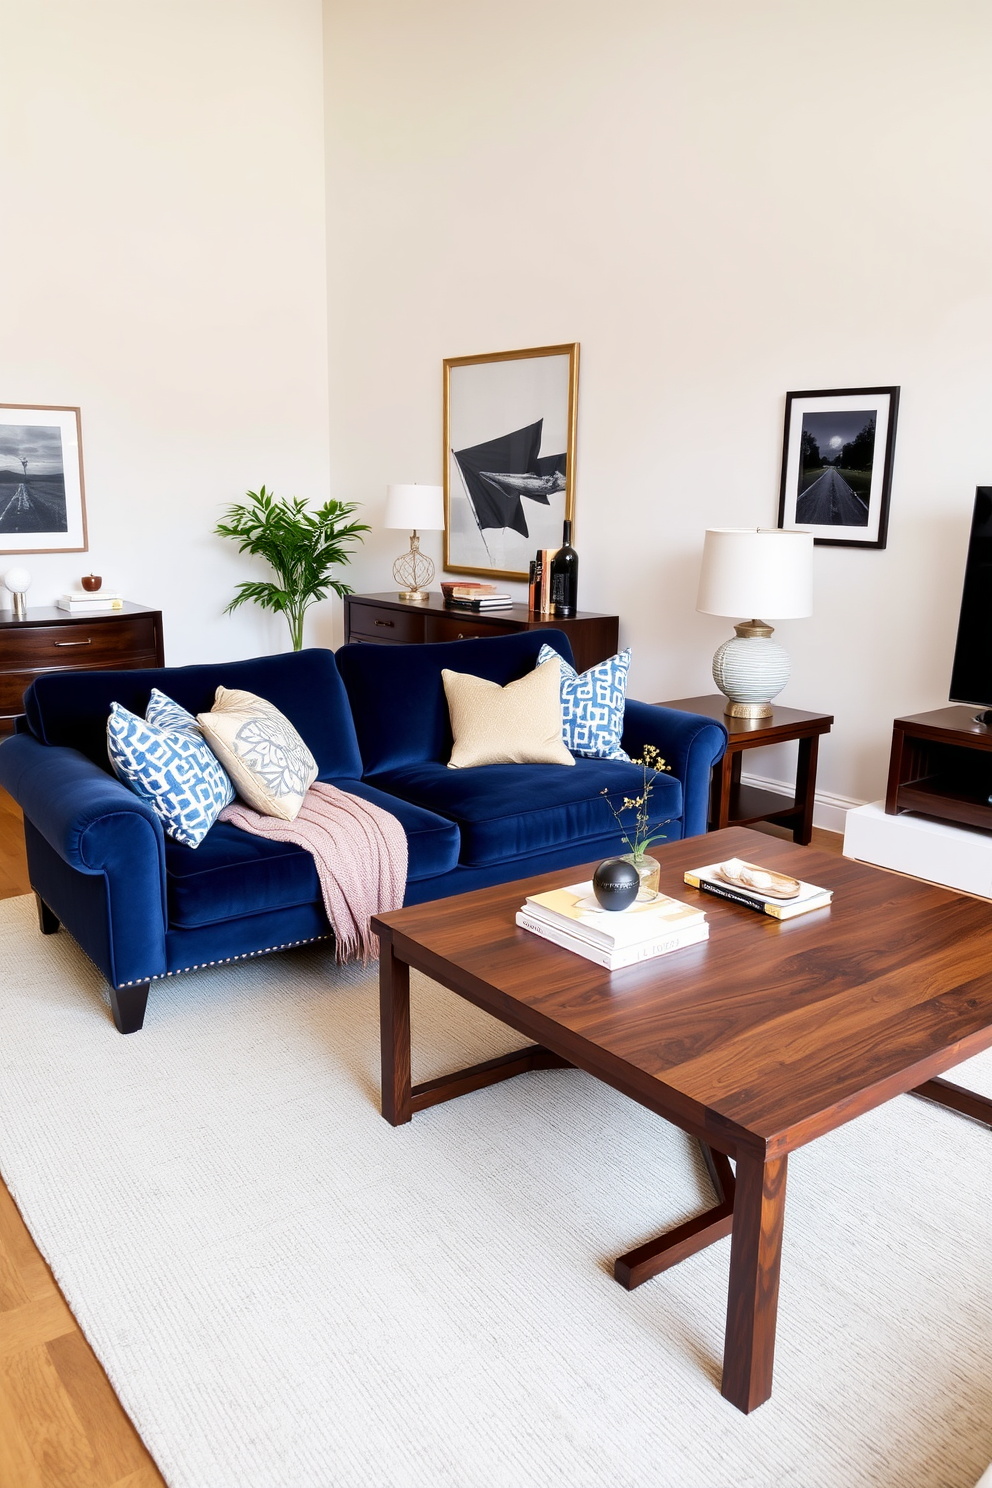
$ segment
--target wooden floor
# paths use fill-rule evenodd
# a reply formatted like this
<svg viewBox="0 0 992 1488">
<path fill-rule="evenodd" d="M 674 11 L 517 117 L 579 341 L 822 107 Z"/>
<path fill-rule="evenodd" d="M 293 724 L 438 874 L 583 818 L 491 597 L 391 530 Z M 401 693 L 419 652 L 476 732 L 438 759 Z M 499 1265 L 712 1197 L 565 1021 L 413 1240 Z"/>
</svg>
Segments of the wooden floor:
<svg viewBox="0 0 992 1488">
<path fill-rule="evenodd" d="M 43 1258 L 35 1246 L 5 1185 L 0 1181 L 0 1486 L 13 1488 L 165 1488 L 162 1477 L 118 1401 L 100 1365 L 75 1322 Z M 29 893 L 20 814 L 9 796 L 0 789 L 0 898 Z"/>
<path fill-rule="evenodd" d="M 36 1248 L 5 1185 L 0 1180 L 0 1485 L 4 1488 L 165 1488 L 164 1482 L 113 1391 L 101 1367 L 74 1320 L 42 1256 Z M 0 898 L 29 893 L 20 814 L 9 796 L 0 789 Z M 837 834 L 816 830 L 812 846 L 839 854 L 842 840 Z M 789 836 L 787 832 L 768 826 L 769 834 Z"/>
</svg>

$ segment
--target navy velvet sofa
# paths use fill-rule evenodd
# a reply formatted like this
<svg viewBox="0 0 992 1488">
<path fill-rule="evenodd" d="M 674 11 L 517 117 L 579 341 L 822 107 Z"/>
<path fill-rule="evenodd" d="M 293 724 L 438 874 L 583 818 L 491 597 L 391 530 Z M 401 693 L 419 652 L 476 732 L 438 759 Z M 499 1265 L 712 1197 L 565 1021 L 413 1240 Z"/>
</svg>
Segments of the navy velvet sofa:
<svg viewBox="0 0 992 1488">
<path fill-rule="evenodd" d="M 106 752 L 106 722 L 112 700 L 143 716 L 153 685 L 193 713 L 210 709 L 217 685 L 247 689 L 271 701 L 292 721 L 317 759 L 320 779 L 382 806 L 397 816 L 408 835 L 409 863 L 406 903 L 416 903 L 606 856 L 625 850 L 600 791 L 637 795 L 642 771 L 624 762 L 578 759 L 575 766 L 503 765 L 449 771 L 451 738 L 440 670 L 447 666 L 504 684 L 530 671 L 545 640 L 571 661 L 569 642 L 561 632 L 546 630 L 490 639 L 417 646 L 348 645 L 335 653 L 316 649 L 232 663 L 131 671 L 67 671 L 43 675 L 29 687 L 15 735 L 0 744 L 0 781 L 23 809 L 30 878 L 45 934 L 63 924 L 108 980 L 116 1026 L 124 1033 L 141 1027 L 150 982 L 184 971 L 299 944 L 330 935 L 313 860 L 303 848 L 253 836 L 227 823 L 216 823 L 195 851 L 165 836 L 155 813 L 111 774 Z M 657 781 L 652 802 L 671 839 L 705 831 L 711 765 L 725 752 L 726 731 L 709 719 L 628 701 L 623 742 L 628 754 L 655 743 L 673 769 Z"/>
</svg>

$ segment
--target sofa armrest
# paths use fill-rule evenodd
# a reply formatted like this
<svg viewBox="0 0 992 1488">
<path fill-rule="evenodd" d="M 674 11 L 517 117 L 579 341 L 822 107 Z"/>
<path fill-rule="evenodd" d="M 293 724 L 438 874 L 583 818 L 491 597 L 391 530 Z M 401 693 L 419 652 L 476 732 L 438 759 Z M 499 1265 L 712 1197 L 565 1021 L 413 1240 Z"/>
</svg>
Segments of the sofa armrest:
<svg viewBox="0 0 992 1488">
<path fill-rule="evenodd" d="M 728 736 L 725 727 L 711 718 L 628 699 L 625 710 L 622 746 L 631 757 L 639 757 L 646 743 L 655 745 L 682 784 L 683 794 L 683 837 L 705 833 L 707 826 L 712 766 L 724 756 Z"/>
<path fill-rule="evenodd" d="M 13 796 L 33 830 L 28 837 L 32 885 L 45 899 L 56 898 L 50 907 L 116 986 L 164 973 L 167 914 L 163 826 L 153 811 L 131 791 L 76 749 L 44 745 L 30 734 L 17 734 L 0 743 L 0 784 Z M 105 878 L 106 923 L 98 928 L 88 923 L 93 911 L 92 895 L 72 892 L 73 877 L 53 863 L 46 872 L 45 845 L 65 867 L 90 878 Z M 38 862 L 32 861 L 31 844 L 41 838 Z"/>
</svg>

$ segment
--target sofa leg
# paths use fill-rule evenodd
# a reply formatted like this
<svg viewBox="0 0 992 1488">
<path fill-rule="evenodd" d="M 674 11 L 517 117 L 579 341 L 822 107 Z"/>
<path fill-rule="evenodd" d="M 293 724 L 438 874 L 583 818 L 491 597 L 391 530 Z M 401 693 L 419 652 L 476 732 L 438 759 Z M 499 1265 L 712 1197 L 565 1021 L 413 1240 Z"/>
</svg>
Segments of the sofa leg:
<svg viewBox="0 0 992 1488">
<path fill-rule="evenodd" d="M 149 982 L 117 989 L 110 987 L 110 997 L 114 1021 L 119 1033 L 128 1034 L 141 1029 L 145 1012 L 149 989 Z"/>
<path fill-rule="evenodd" d="M 56 933 L 60 927 L 60 921 L 36 891 L 35 895 L 37 906 L 40 930 L 43 935 L 50 935 Z"/>
</svg>

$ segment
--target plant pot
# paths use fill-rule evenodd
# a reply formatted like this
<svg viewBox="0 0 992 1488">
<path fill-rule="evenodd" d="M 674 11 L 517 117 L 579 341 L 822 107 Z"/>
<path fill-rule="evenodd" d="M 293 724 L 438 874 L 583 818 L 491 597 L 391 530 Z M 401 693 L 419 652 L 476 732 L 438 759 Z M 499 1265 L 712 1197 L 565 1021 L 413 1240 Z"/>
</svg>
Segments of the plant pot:
<svg viewBox="0 0 992 1488">
<path fill-rule="evenodd" d="M 649 854 L 644 854 L 637 858 L 633 853 L 620 855 L 623 861 L 631 863 L 637 871 L 641 881 L 641 892 L 638 897 L 649 892 L 659 892 L 661 866 L 658 860 Z"/>
</svg>

